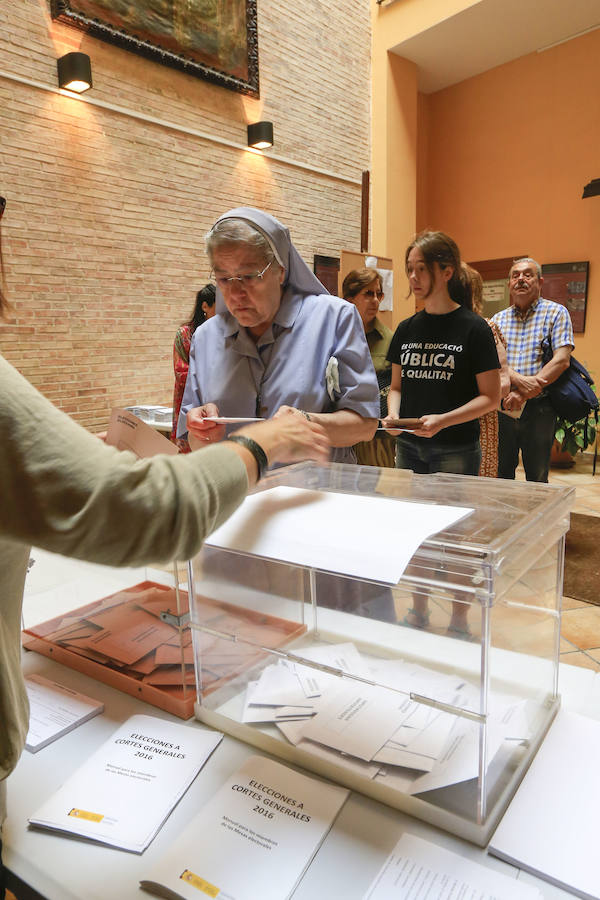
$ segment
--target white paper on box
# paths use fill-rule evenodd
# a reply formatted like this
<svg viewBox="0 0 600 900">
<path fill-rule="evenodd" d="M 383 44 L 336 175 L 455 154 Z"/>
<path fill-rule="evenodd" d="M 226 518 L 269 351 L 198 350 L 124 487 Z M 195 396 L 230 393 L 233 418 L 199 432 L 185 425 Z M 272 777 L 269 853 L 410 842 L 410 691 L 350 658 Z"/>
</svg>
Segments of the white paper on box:
<svg viewBox="0 0 600 900">
<path fill-rule="evenodd" d="M 423 541 L 472 513 L 474 509 L 404 501 L 383 497 L 366 496 L 279 486 L 248 496 L 232 516 L 207 539 L 205 544 L 342 574 L 396 584 L 411 558 Z M 361 528 L 343 528 L 341 522 L 361 522 Z"/>
<path fill-rule="evenodd" d="M 147 847 L 211 753 L 222 739 L 222 734 L 154 717 L 138 715 L 130 718 L 29 819 L 31 824 L 84 837 L 127 850 L 140 853 Z"/>
<path fill-rule="evenodd" d="M 458 900 L 542 900 L 538 888 L 521 883 L 514 878 L 469 860 L 457 854 L 410 834 L 405 833 L 400 839 L 364 896 L 364 900 Z"/>
<path fill-rule="evenodd" d="M 350 791 L 305 775 L 266 758 L 253 756 L 223 785 L 188 826 L 178 841 L 141 883 L 142 887 L 160 895 L 187 900 L 198 900 L 202 895 L 229 900 L 284 900 L 291 894 L 330 828 Z"/>
</svg>

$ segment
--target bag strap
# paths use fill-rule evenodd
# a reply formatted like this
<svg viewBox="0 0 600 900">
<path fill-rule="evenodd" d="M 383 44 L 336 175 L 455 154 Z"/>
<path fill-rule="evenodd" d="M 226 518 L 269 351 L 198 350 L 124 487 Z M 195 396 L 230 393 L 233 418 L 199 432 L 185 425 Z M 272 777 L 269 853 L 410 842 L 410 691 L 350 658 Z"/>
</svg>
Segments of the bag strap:
<svg viewBox="0 0 600 900">
<path fill-rule="evenodd" d="M 595 476 L 596 467 L 598 451 L 598 409 L 594 409 L 595 418 L 596 432 L 594 446 L 593 466 L 592 471 L 592 476 Z"/>
</svg>

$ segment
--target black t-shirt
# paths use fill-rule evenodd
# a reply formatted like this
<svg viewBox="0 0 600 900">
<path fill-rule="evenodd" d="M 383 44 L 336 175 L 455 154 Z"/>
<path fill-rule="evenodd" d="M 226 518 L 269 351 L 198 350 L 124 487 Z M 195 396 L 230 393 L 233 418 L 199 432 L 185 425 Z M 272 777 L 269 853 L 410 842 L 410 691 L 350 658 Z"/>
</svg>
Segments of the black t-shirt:
<svg viewBox="0 0 600 900">
<path fill-rule="evenodd" d="M 420 311 L 399 324 L 390 345 L 387 360 L 402 366 L 400 417 L 411 417 L 448 412 L 463 405 L 479 394 L 476 375 L 500 367 L 493 334 L 487 322 L 480 316 L 461 306 L 449 313 L 438 315 Z M 477 438 L 479 434 L 479 420 L 474 420 L 445 428 L 431 439 L 442 444 L 455 444 L 466 443 Z"/>
</svg>

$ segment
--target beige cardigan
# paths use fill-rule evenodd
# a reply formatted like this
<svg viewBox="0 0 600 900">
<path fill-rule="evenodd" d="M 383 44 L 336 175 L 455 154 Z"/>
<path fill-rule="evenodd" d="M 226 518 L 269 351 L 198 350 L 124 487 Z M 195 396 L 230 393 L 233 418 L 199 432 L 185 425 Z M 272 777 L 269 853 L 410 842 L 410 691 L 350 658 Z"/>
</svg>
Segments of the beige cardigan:
<svg viewBox="0 0 600 900">
<path fill-rule="evenodd" d="M 199 549 L 204 538 L 234 511 L 248 490 L 247 472 L 239 456 L 226 443 L 181 457 L 158 456 L 148 460 L 136 460 L 132 453 L 116 451 L 83 429 L 35 390 L 19 373 L 0 357 L 0 783 L 16 765 L 27 733 L 28 706 L 20 662 L 20 629 L 22 597 L 30 545 L 97 563 L 134 566 L 161 561 L 191 558 Z M 0 788 L 0 824 L 4 813 Z"/>
</svg>

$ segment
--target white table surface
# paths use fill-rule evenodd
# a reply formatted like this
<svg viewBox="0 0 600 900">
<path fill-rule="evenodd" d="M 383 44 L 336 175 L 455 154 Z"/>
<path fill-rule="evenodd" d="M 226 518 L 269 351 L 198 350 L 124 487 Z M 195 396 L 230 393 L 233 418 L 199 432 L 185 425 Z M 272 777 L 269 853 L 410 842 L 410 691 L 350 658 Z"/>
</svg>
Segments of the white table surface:
<svg viewBox="0 0 600 900">
<path fill-rule="evenodd" d="M 147 850 L 140 855 L 28 827 L 27 819 L 126 718 L 141 713 L 178 721 L 174 717 L 36 653 L 23 652 L 24 672 L 41 674 L 105 702 L 105 712 L 33 755 L 26 751 L 8 781 L 8 817 L 3 830 L 3 856 L 6 867 L 49 900 L 132 900 L 150 896 L 139 889 L 139 879 L 146 876 L 155 859 L 166 851 L 200 807 L 245 759 L 258 751 L 226 735 Z M 295 900 L 360 900 L 403 831 L 410 832 L 490 868 L 538 886 L 545 900 L 558 900 L 572 895 L 489 855 L 482 849 L 357 793 L 352 793 L 293 896 Z M 564 707 L 600 719 L 600 691 L 598 679 L 593 671 L 561 665 L 561 690 Z M 44 569 L 52 585 L 61 574 L 106 572 L 107 578 L 115 579 L 115 571 L 80 563 L 72 563 L 35 551 L 37 571 L 29 589 L 30 599 L 44 587 Z M 191 727 L 205 727 L 191 720 Z"/>
</svg>

